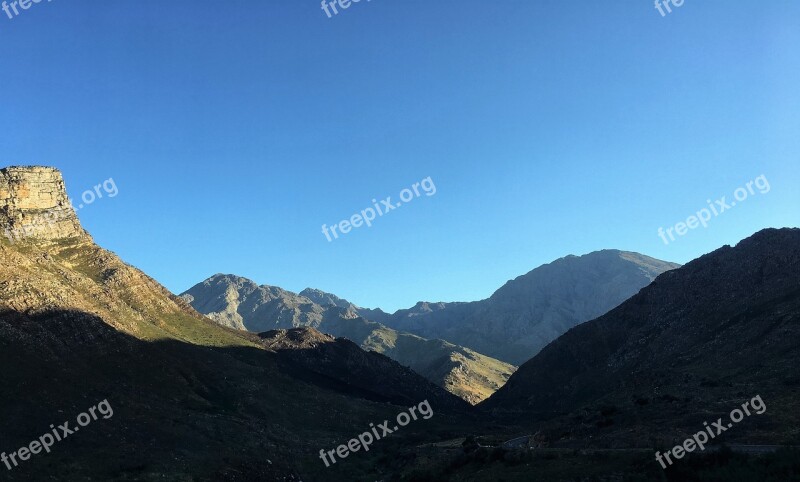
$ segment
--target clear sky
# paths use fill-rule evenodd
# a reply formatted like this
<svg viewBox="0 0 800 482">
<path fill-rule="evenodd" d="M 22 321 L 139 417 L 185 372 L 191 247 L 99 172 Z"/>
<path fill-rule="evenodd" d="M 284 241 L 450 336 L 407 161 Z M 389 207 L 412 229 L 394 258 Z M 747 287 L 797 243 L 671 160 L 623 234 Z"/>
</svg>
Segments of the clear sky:
<svg viewBox="0 0 800 482">
<path fill-rule="evenodd" d="M 55 0 L 34 4 L 11 19 L 0 10 L 0 164 L 45 164 L 61 168 L 72 197 L 111 177 L 120 193 L 85 206 L 78 214 L 96 241 L 179 293 L 216 272 L 233 273 L 295 291 L 311 286 L 336 293 L 360 305 L 394 310 L 420 301 L 464 301 L 485 298 L 506 281 L 562 256 L 611 247 L 683 263 L 725 244 L 733 244 L 764 227 L 800 226 L 800 5 L 797 1 L 689 0 L 662 18 L 651 1 L 455 1 L 363 0 L 329 19 L 317 0 L 249 1 L 121 1 Z M 437 194 L 421 197 L 329 243 L 321 230 L 372 205 L 430 176 Z M 656 231 L 676 224 L 724 195 L 730 203 L 737 188 L 763 174 L 771 186 L 768 193 L 759 192 L 666 246 Z"/>
</svg>

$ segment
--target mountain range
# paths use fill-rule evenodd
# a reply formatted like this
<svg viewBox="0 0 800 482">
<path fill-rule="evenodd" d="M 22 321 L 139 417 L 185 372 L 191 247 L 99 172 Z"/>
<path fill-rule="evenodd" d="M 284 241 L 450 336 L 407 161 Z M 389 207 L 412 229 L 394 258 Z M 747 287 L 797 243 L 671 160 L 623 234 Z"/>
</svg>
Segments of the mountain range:
<svg viewBox="0 0 800 482">
<path fill-rule="evenodd" d="M 180 296 L 197 310 L 223 326 L 254 332 L 307 326 L 354 341 L 364 349 L 381 353 L 413 369 L 433 382 L 473 404 L 483 401 L 503 385 L 517 367 L 484 354 L 491 353 L 505 360 L 528 360 L 548 343 L 574 326 L 606 312 L 648 284 L 660 273 L 680 266 L 635 253 L 615 250 L 604 250 L 581 256 L 569 256 L 540 267 L 507 283 L 486 300 L 466 303 L 419 303 L 410 309 L 388 314 L 379 309 L 364 309 L 347 300 L 321 290 L 308 288 L 297 294 L 275 286 L 259 285 L 251 280 L 233 275 L 216 274 L 194 286 Z"/>
<path fill-rule="evenodd" d="M 299 473 L 313 473 L 313 467 L 325 468 L 315 454 L 321 447 L 336 446 L 355 429 L 395 416 L 411 400 L 427 399 L 438 416 L 407 428 L 399 437 L 418 437 L 425 432 L 450 432 L 471 419 L 464 415 L 471 406 L 408 369 L 378 354 L 367 354 L 345 341 L 324 340 L 320 369 L 302 371 L 302 363 L 285 363 L 286 344 L 278 349 L 274 335 L 261 336 L 221 326 L 200 314 L 148 276 L 97 245 L 82 228 L 67 199 L 61 174 L 50 167 L 0 169 L 0 219 L 36 224 L 35 228 L 17 230 L 22 236 L 0 237 L 0 366 L 5 368 L 0 393 L 0 451 L 12 452 L 39 436 L 51 423 L 69 421 L 103 399 L 114 409 L 113 418 L 97 421 L 58 445 L 51 453 L 0 472 L 11 480 L 299 480 Z M 363 475 L 362 468 L 341 464 L 325 473 L 337 480 L 354 480 L 351 470 Z M 313 354 L 315 348 L 299 343 L 292 349 Z M 343 385 L 349 370 L 359 368 L 349 386 Z M 379 457 L 392 446 L 387 443 L 372 450 Z"/>
<path fill-rule="evenodd" d="M 304 296 L 272 286 L 262 285 L 238 276 L 218 274 L 196 285 L 180 296 L 197 310 L 223 326 L 259 333 L 277 329 L 309 327 L 353 341 L 363 349 L 383 354 L 412 369 L 443 388 L 473 404 L 483 401 L 505 383 L 516 367 L 485 356 L 472 350 L 439 339 L 425 339 L 415 335 L 400 332 L 359 316 L 358 311 L 344 303 L 321 305 Z M 324 302 L 334 299 L 331 295 L 318 295 L 308 290 L 303 291 Z"/>
<path fill-rule="evenodd" d="M 414 307 L 388 314 L 378 310 L 355 309 L 364 317 L 384 324 L 395 329 L 412 333 L 428 338 L 441 338 L 517 366 L 530 359 L 546 345 L 573 327 L 607 312 L 638 292 L 663 272 L 677 268 L 678 264 L 658 260 L 638 253 L 616 250 L 603 250 L 580 256 L 570 255 L 539 267 L 506 283 L 488 298 L 480 301 L 447 303 L 419 302 Z"/>
<path fill-rule="evenodd" d="M 97 245 L 83 228 L 69 202 L 60 172 L 48 167 L 0 168 L 0 262 L 0 454 L 19 453 L 51 425 L 71 421 L 76 432 L 52 448 L 0 469 L 3 480 L 214 481 L 435 481 L 622 480 L 703 481 L 796 480 L 800 469 L 798 421 L 800 342 L 800 228 L 766 229 L 679 266 L 627 252 L 608 250 L 559 260 L 510 282 L 484 302 L 428 304 L 391 314 L 360 308 L 336 296 L 310 289 L 296 294 L 229 275 L 216 275 L 178 298 L 149 276 Z M 440 360 L 443 373 L 453 374 L 453 355 L 474 356 L 472 369 L 498 362 L 449 341 L 422 338 L 396 329 L 435 330 L 450 336 L 461 326 L 468 342 L 484 331 L 508 354 L 534 352 L 491 396 L 464 401 L 468 397 L 409 366 Z M 758 395 L 767 409 L 731 425 L 704 451 L 695 452 L 663 470 L 654 459 L 654 452 L 669 450 Z M 329 467 L 320 460 L 320 450 L 342 451 L 359 434 L 395 419 L 425 399 L 431 404 L 433 417 L 413 421 L 362 451 Z M 113 409 L 113 417 L 76 428 L 76 416 L 105 399 Z M 480 378 L 469 373 L 456 382 L 464 385 Z M 556 339 L 538 350 L 550 332 Z M 606 304 L 615 305 L 586 321 Z M 349 336 L 325 334 L 338 329 Z"/>
<path fill-rule="evenodd" d="M 349 338 L 365 348 L 376 350 L 412 367 L 442 385 L 441 371 L 419 363 L 419 353 L 407 354 L 395 345 L 383 343 L 387 336 L 375 336 L 372 330 L 365 330 L 366 321 L 352 322 L 356 318 L 373 321 L 372 329 L 388 333 L 392 340 L 412 334 L 422 338 L 418 343 L 434 340 L 447 340 L 445 349 L 458 351 L 460 362 L 466 357 L 497 368 L 479 370 L 481 378 L 491 375 L 481 387 L 484 398 L 514 370 L 512 364 L 525 362 L 550 342 L 574 326 L 605 313 L 649 284 L 659 274 L 679 266 L 636 253 L 616 250 L 604 250 L 581 256 L 568 256 L 537 268 L 505 284 L 488 299 L 474 302 L 439 303 L 419 302 L 414 307 L 389 314 L 379 309 L 366 309 L 336 295 L 309 287 L 297 294 L 278 287 L 262 285 L 238 276 L 217 274 L 192 287 L 181 295 L 196 309 L 222 325 L 257 332 L 277 328 L 304 326 L 320 327 L 335 335 Z M 343 328 L 340 319 L 347 319 L 349 328 L 359 324 L 359 335 Z M 450 374 L 466 366 L 451 366 Z M 499 365 L 497 359 L 509 365 Z M 330 311 L 336 315 L 326 317 Z"/>
</svg>

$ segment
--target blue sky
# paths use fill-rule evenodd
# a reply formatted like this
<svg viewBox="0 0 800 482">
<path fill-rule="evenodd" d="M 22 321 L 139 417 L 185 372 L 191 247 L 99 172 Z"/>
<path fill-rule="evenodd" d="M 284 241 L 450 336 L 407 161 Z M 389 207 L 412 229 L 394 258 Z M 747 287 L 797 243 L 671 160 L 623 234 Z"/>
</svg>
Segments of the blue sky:
<svg viewBox="0 0 800 482">
<path fill-rule="evenodd" d="M 233 273 L 296 291 L 309 286 L 331 291 L 364 306 L 397 309 L 420 301 L 465 301 L 487 297 L 505 281 L 562 256 L 609 248 L 630 250 L 682 263 L 725 244 L 733 244 L 764 227 L 800 226 L 800 3 L 784 0 L 770 2 L 690 0 L 663 18 L 649 1 L 362 1 L 330 19 L 313 0 L 208 2 L 195 0 L 94 2 L 54 0 L 35 4 L 11 20 L 0 11 L 0 70 L 2 77 L 0 164 L 46 164 L 62 168 L 72 197 L 111 176 L 120 193 L 79 210 L 82 222 L 98 241 L 178 293 L 216 272 Z M 438 189 L 329 243 L 320 228 L 338 222 L 430 176 Z M 682 220 L 763 173 L 771 186 L 666 246 L 656 233 Z"/>
</svg>

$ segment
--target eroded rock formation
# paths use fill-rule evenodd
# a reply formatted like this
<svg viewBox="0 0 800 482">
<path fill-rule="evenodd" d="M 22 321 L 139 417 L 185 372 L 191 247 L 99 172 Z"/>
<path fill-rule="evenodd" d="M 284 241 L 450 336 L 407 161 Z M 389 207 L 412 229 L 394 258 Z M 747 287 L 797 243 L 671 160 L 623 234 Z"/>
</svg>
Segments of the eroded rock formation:
<svg viewBox="0 0 800 482">
<path fill-rule="evenodd" d="M 89 236 L 82 228 L 66 193 L 64 182 L 60 171 L 51 167 L 23 167 L 14 166 L 0 169 L 0 226 L 3 236 L 11 240 L 20 240 L 30 238 L 53 240 Z"/>
</svg>

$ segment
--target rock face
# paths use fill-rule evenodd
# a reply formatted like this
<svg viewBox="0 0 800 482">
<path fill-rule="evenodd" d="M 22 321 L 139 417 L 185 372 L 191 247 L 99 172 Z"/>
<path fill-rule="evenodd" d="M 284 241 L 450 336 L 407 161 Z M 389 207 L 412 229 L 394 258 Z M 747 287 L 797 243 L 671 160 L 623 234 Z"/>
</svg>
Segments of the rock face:
<svg viewBox="0 0 800 482">
<path fill-rule="evenodd" d="M 304 297 L 277 287 L 264 285 L 260 286 L 251 280 L 237 276 L 218 274 L 196 285 L 181 295 L 184 300 L 191 304 L 194 308 L 219 324 L 233 328 L 257 333 L 280 328 L 290 328 L 306 326 L 315 328 L 319 327 L 325 311 L 323 307 Z"/>
<path fill-rule="evenodd" d="M 298 294 L 273 286 L 259 285 L 248 279 L 232 275 L 217 274 L 186 291 L 181 297 L 201 313 L 224 326 L 258 333 L 279 329 L 309 327 L 353 341 L 363 349 L 380 353 L 412 369 L 429 380 L 472 404 L 481 402 L 504 384 L 516 367 L 463 347 L 438 339 L 427 339 L 408 333 L 403 333 L 359 316 L 359 308 L 346 300 L 317 290 L 307 289 Z"/>
<path fill-rule="evenodd" d="M 86 235 L 67 196 L 62 175 L 57 169 L 49 167 L 9 167 L 0 170 L 0 225 L 6 238 L 16 240 L 32 238 L 52 240 L 86 236 Z"/>
</svg>

